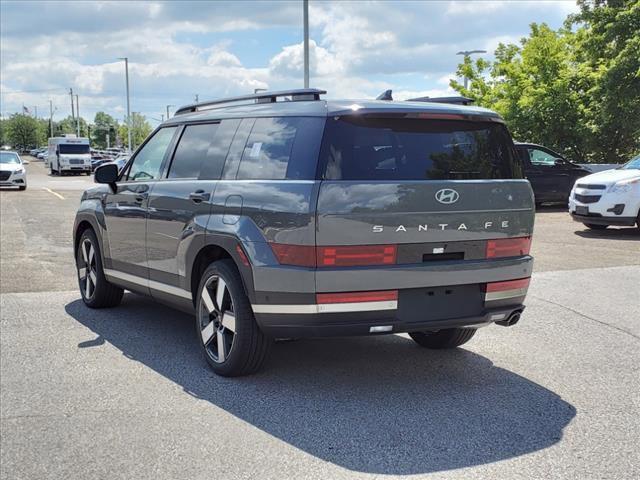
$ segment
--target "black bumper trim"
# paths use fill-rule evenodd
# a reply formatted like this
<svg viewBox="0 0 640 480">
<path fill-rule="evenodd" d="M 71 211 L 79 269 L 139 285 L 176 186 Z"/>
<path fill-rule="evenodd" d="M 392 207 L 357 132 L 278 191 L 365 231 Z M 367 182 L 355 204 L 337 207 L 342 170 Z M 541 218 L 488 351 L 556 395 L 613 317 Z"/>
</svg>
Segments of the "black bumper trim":
<svg viewBox="0 0 640 480">
<path fill-rule="evenodd" d="M 623 226 L 634 226 L 636 223 L 636 217 L 616 217 L 594 216 L 579 215 L 571 212 L 571 216 L 573 220 L 582 223 L 588 223 L 600 225 Z"/>
</svg>

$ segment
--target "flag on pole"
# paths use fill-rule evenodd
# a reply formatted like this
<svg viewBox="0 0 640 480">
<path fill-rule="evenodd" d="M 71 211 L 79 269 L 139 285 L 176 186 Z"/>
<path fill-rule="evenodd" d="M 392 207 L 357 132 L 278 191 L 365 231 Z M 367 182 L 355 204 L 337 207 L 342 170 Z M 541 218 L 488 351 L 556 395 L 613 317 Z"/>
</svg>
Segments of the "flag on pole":
<svg viewBox="0 0 640 480">
<path fill-rule="evenodd" d="M 30 114 L 30 111 L 28 107 L 23 105 L 23 114 Z"/>
</svg>

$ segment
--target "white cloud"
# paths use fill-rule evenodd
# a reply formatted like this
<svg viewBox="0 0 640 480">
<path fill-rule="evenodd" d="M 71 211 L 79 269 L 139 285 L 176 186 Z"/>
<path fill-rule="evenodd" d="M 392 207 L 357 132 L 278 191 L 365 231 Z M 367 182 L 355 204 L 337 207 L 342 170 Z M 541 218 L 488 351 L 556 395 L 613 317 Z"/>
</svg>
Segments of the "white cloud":
<svg viewBox="0 0 640 480">
<path fill-rule="evenodd" d="M 197 92 L 202 99 L 250 92 L 255 88 L 288 88 L 302 84 L 301 6 L 299 1 L 285 2 L 75 2 L 73 8 L 53 2 L 2 2 L 0 19 L 1 93 L 2 113 L 20 110 L 22 103 L 39 106 L 39 112 L 46 109 L 51 98 L 58 107 L 57 117 L 70 114 L 68 87 L 80 94 L 82 112 L 92 117 L 98 109 L 122 117 L 124 102 L 124 64 L 115 57 L 129 56 L 133 110 L 158 117 L 167 104 L 176 105 L 191 102 Z M 528 23 L 545 21 L 558 28 L 568 12 L 575 11 L 575 3 L 546 2 L 541 9 L 538 2 L 341 2 L 311 2 L 311 85 L 329 90 L 329 96 L 349 98 L 375 97 L 383 90 L 393 88 L 395 98 L 450 95 L 449 81 L 460 59 L 454 52 L 469 48 L 482 48 L 493 51 L 499 42 L 514 42 L 528 33 Z M 251 41 L 256 43 L 250 64 L 240 53 Z"/>
</svg>

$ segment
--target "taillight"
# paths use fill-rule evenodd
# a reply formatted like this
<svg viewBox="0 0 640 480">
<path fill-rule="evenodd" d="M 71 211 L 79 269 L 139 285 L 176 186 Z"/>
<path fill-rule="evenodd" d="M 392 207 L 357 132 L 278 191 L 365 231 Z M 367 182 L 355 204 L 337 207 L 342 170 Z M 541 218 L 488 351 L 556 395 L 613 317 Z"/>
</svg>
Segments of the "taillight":
<svg viewBox="0 0 640 480">
<path fill-rule="evenodd" d="M 398 290 L 389 290 L 387 291 L 352 292 L 344 293 L 322 293 L 316 294 L 316 300 L 318 304 L 351 303 L 367 302 L 390 301 L 397 301 L 398 297 Z"/>
<path fill-rule="evenodd" d="M 285 265 L 289 265 L 309 267 L 316 267 L 316 250 L 315 246 L 308 246 L 271 243 L 270 245 L 279 263 Z"/>
<path fill-rule="evenodd" d="M 396 263 L 397 249 L 396 245 L 371 245 L 369 246 L 322 246 L 317 248 L 317 259 L 318 266 L 358 266 L 381 265 L 391 265 Z"/>
<path fill-rule="evenodd" d="M 511 238 L 490 240 L 487 241 L 486 250 L 486 258 L 510 257 L 517 256 L 521 256 L 529 254 L 531 243 L 531 237 L 519 237 L 515 238 Z"/>
<path fill-rule="evenodd" d="M 322 246 L 318 247 L 271 243 L 271 247 L 279 263 L 285 265 L 291 265 L 309 267 L 334 267 L 361 266 L 392 265 L 396 263 L 397 255 L 397 247 L 393 245 L 338 246 Z"/>
<path fill-rule="evenodd" d="M 524 279 L 511 280 L 507 281 L 487 283 L 486 286 L 486 293 L 499 292 L 528 288 L 530 282 L 530 278 L 522 278 Z"/>
</svg>

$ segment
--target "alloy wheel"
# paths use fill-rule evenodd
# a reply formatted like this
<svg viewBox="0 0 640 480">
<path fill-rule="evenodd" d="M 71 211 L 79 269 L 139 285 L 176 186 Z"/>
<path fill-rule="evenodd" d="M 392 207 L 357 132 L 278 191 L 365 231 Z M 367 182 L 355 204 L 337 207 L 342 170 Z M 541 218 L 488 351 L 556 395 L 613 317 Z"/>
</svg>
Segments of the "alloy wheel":
<svg viewBox="0 0 640 480">
<path fill-rule="evenodd" d="M 78 273 L 80 281 L 80 287 L 86 299 L 91 299 L 95 293 L 95 291 L 97 284 L 97 270 L 95 249 L 91 241 L 85 238 L 80 245 L 80 251 L 81 255 L 78 261 Z"/>
<path fill-rule="evenodd" d="M 207 354 L 215 363 L 223 363 L 229 356 L 234 344 L 236 325 L 233 303 L 227 284 L 221 276 L 212 275 L 206 282 L 201 293 L 201 300 L 198 314 L 201 337 Z"/>
</svg>

